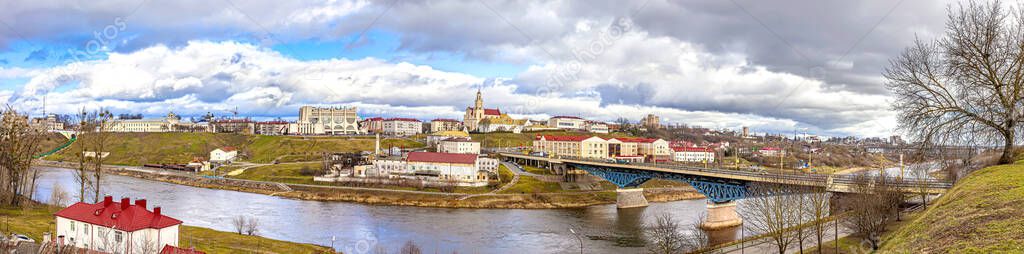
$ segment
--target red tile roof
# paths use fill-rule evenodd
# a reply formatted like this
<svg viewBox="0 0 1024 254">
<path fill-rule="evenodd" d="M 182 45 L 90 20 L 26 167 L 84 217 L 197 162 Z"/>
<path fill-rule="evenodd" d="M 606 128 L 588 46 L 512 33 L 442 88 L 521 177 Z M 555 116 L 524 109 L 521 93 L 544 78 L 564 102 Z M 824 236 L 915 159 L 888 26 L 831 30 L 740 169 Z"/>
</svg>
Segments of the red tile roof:
<svg viewBox="0 0 1024 254">
<path fill-rule="evenodd" d="M 372 118 L 367 118 L 363 120 L 365 121 L 381 121 L 384 119 L 381 117 L 370 117 Z"/>
<path fill-rule="evenodd" d="M 487 115 L 501 115 L 501 111 L 498 109 L 486 109 L 485 107 L 484 112 L 484 114 Z"/>
<path fill-rule="evenodd" d="M 205 252 L 200 251 L 193 249 L 186 249 L 180 248 L 175 246 L 165 245 L 163 249 L 161 250 L 160 254 L 205 254 Z"/>
<path fill-rule="evenodd" d="M 534 140 L 539 140 L 543 137 L 546 141 L 570 141 L 579 142 L 590 138 L 594 136 L 561 136 L 541 135 L 537 135 Z"/>
<path fill-rule="evenodd" d="M 56 216 L 100 226 L 113 228 L 129 232 L 147 228 L 160 229 L 176 225 L 182 224 L 182 221 L 160 214 L 158 207 L 151 211 L 145 209 L 146 201 L 143 199 L 136 200 L 136 204 L 130 204 L 130 200 L 126 198 L 122 199 L 122 202 L 113 202 L 111 197 L 107 196 L 102 202 L 94 204 L 79 202 L 68 207 L 54 214 Z"/>
<path fill-rule="evenodd" d="M 652 143 L 656 141 L 658 139 L 644 138 L 630 138 L 626 137 L 624 138 L 615 138 L 615 139 L 625 143 Z"/>
<path fill-rule="evenodd" d="M 420 162 L 443 163 L 472 164 L 476 164 L 477 154 L 458 154 L 448 153 L 426 152 L 409 152 L 407 159 L 408 162 Z"/>
<path fill-rule="evenodd" d="M 421 122 L 420 120 L 411 118 L 387 118 L 389 119 L 384 119 L 384 121 L 397 121 L 414 122 Z"/>
<path fill-rule="evenodd" d="M 712 149 L 704 147 L 672 147 L 673 150 L 677 152 L 712 152 Z"/>
<path fill-rule="evenodd" d="M 225 152 L 229 152 L 237 150 L 235 147 L 231 146 L 227 146 L 227 147 L 220 148 L 221 150 Z"/>
</svg>

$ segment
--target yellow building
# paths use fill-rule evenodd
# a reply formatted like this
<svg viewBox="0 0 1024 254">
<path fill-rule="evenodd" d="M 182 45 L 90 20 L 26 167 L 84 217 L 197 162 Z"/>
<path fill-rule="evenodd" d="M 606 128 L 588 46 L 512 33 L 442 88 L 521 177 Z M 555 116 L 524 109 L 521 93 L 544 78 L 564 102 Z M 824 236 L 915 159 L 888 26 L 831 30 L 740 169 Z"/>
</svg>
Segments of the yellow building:
<svg viewBox="0 0 1024 254">
<path fill-rule="evenodd" d="M 596 136 L 589 137 L 587 136 L 560 136 L 538 135 L 533 142 L 533 152 L 543 152 L 554 157 L 571 157 L 588 158 L 603 159 L 608 158 L 608 141 Z"/>
<path fill-rule="evenodd" d="M 467 107 L 463 122 L 463 125 L 470 131 L 478 131 L 480 121 L 489 118 L 496 118 L 502 115 L 499 109 L 487 109 L 483 107 L 482 93 L 478 90 L 476 97 L 475 103 L 473 107 Z"/>
</svg>

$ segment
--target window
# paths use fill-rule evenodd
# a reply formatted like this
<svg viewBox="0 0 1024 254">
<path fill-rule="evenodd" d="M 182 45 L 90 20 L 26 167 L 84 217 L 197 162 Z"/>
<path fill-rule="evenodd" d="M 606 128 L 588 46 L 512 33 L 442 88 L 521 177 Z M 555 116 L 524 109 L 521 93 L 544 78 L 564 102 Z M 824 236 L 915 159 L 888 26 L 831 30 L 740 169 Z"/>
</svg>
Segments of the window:
<svg viewBox="0 0 1024 254">
<path fill-rule="evenodd" d="M 75 230 L 75 223 L 74 221 L 70 221 L 70 229 L 73 233 Z"/>
<path fill-rule="evenodd" d="M 116 231 L 115 234 L 115 242 L 120 243 L 123 241 L 123 233 L 119 231 Z"/>
</svg>

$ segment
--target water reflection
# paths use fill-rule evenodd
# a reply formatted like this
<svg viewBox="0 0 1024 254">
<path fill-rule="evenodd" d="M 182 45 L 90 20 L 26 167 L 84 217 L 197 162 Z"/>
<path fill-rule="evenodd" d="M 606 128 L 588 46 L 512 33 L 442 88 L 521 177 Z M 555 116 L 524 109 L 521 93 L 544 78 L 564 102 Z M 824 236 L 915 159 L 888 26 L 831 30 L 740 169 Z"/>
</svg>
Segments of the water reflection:
<svg viewBox="0 0 1024 254">
<path fill-rule="evenodd" d="M 380 245 L 394 253 L 407 241 L 413 241 L 428 252 L 449 253 L 456 251 L 463 253 L 573 253 L 579 251 L 579 243 L 569 231 L 570 227 L 581 228 L 586 253 L 634 253 L 643 251 L 641 244 L 643 224 L 653 222 L 655 214 L 669 213 L 684 226 L 689 227 L 706 209 L 704 200 L 690 200 L 666 203 L 652 203 L 649 207 L 618 210 L 613 204 L 574 209 L 527 210 L 523 209 L 460 209 L 362 205 L 364 204 L 296 200 L 242 192 L 199 188 L 118 176 L 109 176 L 102 188 L 104 193 L 117 197 L 147 198 L 150 204 L 163 207 L 163 213 L 182 220 L 188 225 L 206 227 L 224 231 L 233 231 L 231 219 L 239 215 L 254 215 L 261 223 L 260 234 L 270 238 L 331 246 L 334 237 L 333 247 L 346 253 L 371 253 Z M 35 199 L 46 202 L 55 184 L 71 194 L 76 187 L 71 169 L 45 168 L 39 181 Z M 738 233 L 724 232 L 726 239 L 730 233 L 734 240 Z"/>
</svg>

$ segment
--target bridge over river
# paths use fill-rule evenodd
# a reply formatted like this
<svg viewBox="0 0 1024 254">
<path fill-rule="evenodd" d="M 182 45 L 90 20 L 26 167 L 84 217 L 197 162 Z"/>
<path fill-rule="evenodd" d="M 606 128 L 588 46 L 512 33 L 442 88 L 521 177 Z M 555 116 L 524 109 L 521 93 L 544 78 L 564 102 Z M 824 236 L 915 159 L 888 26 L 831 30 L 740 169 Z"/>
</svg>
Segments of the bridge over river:
<svg viewBox="0 0 1024 254">
<path fill-rule="evenodd" d="M 709 229 L 738 226 L 741 222 L 735 210 L 735 201 L 753 195 L 750 190 L 753 184 L 762 183 L 818 188 L 837 193 L 853 193 L 865 188 L 856 188 L 862 183 L 853 175 L 834 175 L 795 173 L 770 173 L 731 169 L 698 167 L 672 164 L 638 163 L 622 163 L 599 159 L 571 157 L 547 157 L 513 153 L 497 153 L 505 161 L 551 168 L 557 172 L 568 172 L 574 170 L 581 170 L 609 181 L 617 185 L 617 207 L 622 208 L 644 207 L 648 204 L 639 185 L 654 178 L 686 182 L 709 199 L 707 219 L 702 226 Z M 941 194 L 951 187 L 952 183 L 931 179 L 917 179 L 905 181 L 891 181 L 903 191 L 909 193 Z M 881 180 L 875 175 L 869 184 Z"/>
</svg>

